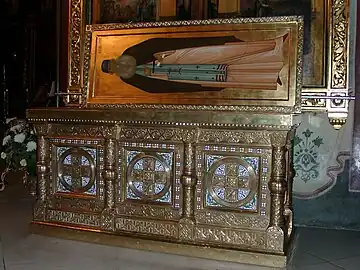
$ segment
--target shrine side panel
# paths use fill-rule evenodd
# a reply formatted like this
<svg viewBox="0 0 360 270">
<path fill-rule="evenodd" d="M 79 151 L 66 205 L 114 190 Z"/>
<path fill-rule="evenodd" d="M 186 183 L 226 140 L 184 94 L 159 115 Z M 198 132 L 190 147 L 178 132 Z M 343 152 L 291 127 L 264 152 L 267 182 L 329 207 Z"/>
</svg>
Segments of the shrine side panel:
<svg viewBox="0 0 360 270">
<path fill-rule="evenodd" d="M 115 222 L 116 230 L 121 233 L 134 233 L 175 238 L 178 237 L 178 224 L 181 214 L 181 188 L 180 179 L 182 171 L 183 146 L 179 143 L 152 141 L 129 140 L 119 142 L 118 147 L 118 167 L 117 196 L 116 212 L 117 216 Z"/>
<path fill-rule="evenodd" d="M 195 217 L 197 224 L 194 234 L 194 240 L 202 242 L 211 242 L 224 245 L 240 245 L 261 248 L 266 246 L 266 229 L 269 224 L 270 198 L 268 187 L 271 170 L 271 147 L 262 145 L 234 144 L 224 144 L 203 143 L 196 146 L 196 166 L 197 186 L 195 196 Z"/>
<path fill-rule="evenodd" d="M 58 222 L 84 226 L 96 227 L 100 226 L 99 215 L 104 206 L 104 182 L 102 178 L 102 172 L 104 164 L 104 149 L 103 140 L 97 139 L 49 138 L 49 146 L 50 160 L 48 190 L 48 203 L 47 220 L 51 222 Z"/>
</svg>

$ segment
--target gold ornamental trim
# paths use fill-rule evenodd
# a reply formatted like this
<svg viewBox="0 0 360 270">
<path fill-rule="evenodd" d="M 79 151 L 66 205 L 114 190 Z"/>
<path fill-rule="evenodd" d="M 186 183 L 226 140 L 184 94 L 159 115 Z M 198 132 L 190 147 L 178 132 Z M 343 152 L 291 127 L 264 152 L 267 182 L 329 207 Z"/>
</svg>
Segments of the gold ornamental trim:
<svg viewBox="0 0 360 270">
<path fill-rule="evenodd" d="M 241 128 L 252 129 L 266 129 L 270 130 L 277 129 L 289 129 L 296 121 L 291 114 L 285 114 L 241 113 L 236 113 L 221 111 L 172 111 L 146 110 L 122 110 L 104 109 L 100 110 L 91 108 L 86 109 L 68 108 L 57 109 L 31 109 L 27 111 L 27 119 L 32 123 L 43 126 L 45 131 L 54 125 L 61 125 L 70 124 L 73 126 L 67 131 L 70 133 L 78 133 L 78 129 L 83 129 L 90 125 L 98 126 L 103 126 L 103 129 L 97 128 L 91 136 L 101 135 L 106 131 L 108 134 L 113 129 L 120 128 L 123 126 L 159 126 L 193 128 L 199 127 L 204 128 L 220 128 L 237 129 Z"/>
<path fill-rule="evenodd" d="M 331 50 L 330 52 L 331 66 L 330 87 L 336 89 L 348 89 L 348 41 L 349 13 L 349 4 L 348 0 L 334 0 L 332 3 L 332 8 L 330 30 L 331 35 L 330 46 Z"/>
<path fill-rule="evenodd" d="M 59 126 L 49 124 L 49 128 L 51 129 L 51 133 L 57 134 L 70 135 L 76 136 L 77 134 L 89 135 L 89 131 L 85 131 L 86 126 L 79 126 L 70 128 L 62 126 L 60 123 L 65 124 L 104 124 L 102 125 L 91 129 L 91 135 L 96 138 L 101 137 L 106 137 L 106 134 L 116 134 L 116 128 L 111 129 L 108 125 L 114 125 L 120 127 L 124 125 L 137 127 L 146 125 L 147 126 L 165 126 L 170 128 L 176 126 L 185 128 L 190 127 L 194 128 L 198 127 L 205 128 L 219 128 L 236 129 L 241 128 L 258 130 L 256 129 L 277 130 L 286 130 L 290 129 L 291 125 L 274 125 L 254 124 L 250 125 L 244 124 L 225 124 L 219 123 L 215 124 L 207 123 L 195 123 L 163 122 L 141 121 L 108 121 L 94 120 L 85 122 L 83 121 L 78 121 L 78 119 L 70 119 L 66 120 L 62 119 L 30 118 L 27 118 L 29 122 L 35 125 L 36 128 L 42 128 L 45 122 L 55 123 L 59 123 Z"/>
<path fill-rule="evenodd" d="M 68 81 L 68 88 L 67 92 L 73 94 L 79 93 L 82 86 L 82 67 L 83 45 L 83 37 L 85 21 L 85 17 L 83 13 L 85 6 L 85 1 L 79 0 L 70 0 L 69 11 L 69 37 L 68 42 L 69 46 Z M 81 103 L 81 97 L 77 95 L 73 95 L 66 97 L 65 102 L 69 105 L 75 105 Z"/>
</svg>

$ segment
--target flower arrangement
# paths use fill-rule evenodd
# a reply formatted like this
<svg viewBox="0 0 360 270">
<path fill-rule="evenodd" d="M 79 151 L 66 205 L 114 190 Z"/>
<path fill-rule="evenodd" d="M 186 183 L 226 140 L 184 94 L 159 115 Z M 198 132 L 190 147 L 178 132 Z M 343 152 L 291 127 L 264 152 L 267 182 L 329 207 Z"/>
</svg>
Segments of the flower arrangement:
<svg viewBox="0 0 360 270">
<path fill-rule="evenodd" d="M 1 180 L 4 187 L 4 179 L 6 175 L 9 171 L 16 171 L 23 170 L 26 175 L 36 176 L 36 149 L 37 147 L 35 134 L 29 124 L 24 120 L 14 118 L 6 120 L 6 124 L 9 126 L 5 133 L 2 141 L 1 158 L 5 164 L 5 170 L 1 176 Z"/>
</svg>

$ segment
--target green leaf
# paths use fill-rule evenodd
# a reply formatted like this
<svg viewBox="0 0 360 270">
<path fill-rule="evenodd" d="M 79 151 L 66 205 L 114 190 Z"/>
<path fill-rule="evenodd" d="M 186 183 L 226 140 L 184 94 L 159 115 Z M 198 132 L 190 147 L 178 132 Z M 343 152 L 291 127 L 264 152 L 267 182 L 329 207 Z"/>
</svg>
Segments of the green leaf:
<svg viewBox="0 0 360 270">
<path fill-rule="evenodd" d="M 307 138 L 308 138 L 314 133 L 308 129 L 305 129 L 307 130 L 303 132 L 304 136 Z"/>
<path fill-rule="evenodd" d="M 313 144 L 316 145 L 318 147 L 323 144 L 323 138 L 320 138 L 319 136 L 311 142 L 315 143 Z"/>
<path fill-rule="evenodd" d="M 303 141 L 300 137 L 296 136 L 295 136 L 293 140 L 293 144 L 296 145 L 297 145 Z"/>
</svg>

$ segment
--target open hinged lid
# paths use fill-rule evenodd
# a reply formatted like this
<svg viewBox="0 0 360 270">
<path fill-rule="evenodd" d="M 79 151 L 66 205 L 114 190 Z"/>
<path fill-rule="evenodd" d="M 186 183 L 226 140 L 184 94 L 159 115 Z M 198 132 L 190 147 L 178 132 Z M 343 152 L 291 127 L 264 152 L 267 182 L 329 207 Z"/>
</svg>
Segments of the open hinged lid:
<svg viewBox="0 0 360 270">
<path fill-rule="evenodd" d="M 84 83 L 82 105 L 88 107 L 143 108 L 153 108 L 179 110 L 225 110 L 288 113 L 299 113 L 301 108 L 303 26 L 302 17 L 290 17 L 246 18 L 219 20 L 125 24 L 87 25 L 84 58 Z"/>
</svg>

